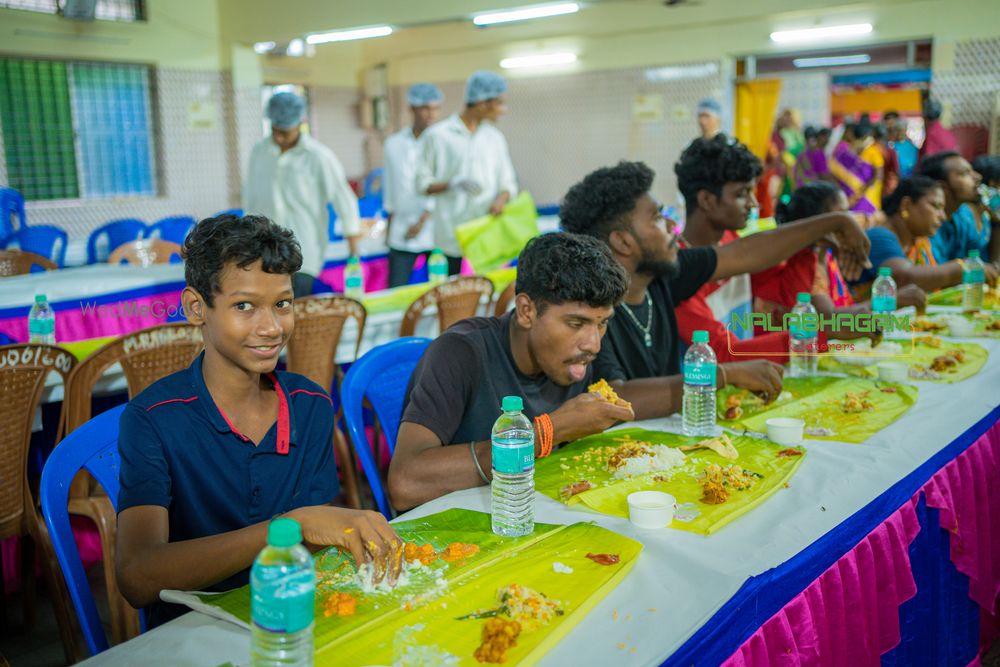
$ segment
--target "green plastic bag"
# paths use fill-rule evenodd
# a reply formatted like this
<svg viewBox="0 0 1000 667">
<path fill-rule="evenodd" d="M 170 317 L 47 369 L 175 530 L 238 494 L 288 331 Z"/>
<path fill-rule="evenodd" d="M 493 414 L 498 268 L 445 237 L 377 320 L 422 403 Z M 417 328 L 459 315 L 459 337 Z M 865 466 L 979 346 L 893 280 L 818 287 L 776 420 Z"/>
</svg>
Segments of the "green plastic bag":
<svg viewBox="0 0 1000 667">
<path fill-rule="evenodd" d="M 533 198 L 528 192 L 523 191 L 510 202 L 499 216 L 487 215 L 459 225 L 455 233 L 463 254 L 469 261 L 477 273 L 483 273 L 497 269 L 516 258 L 529 240 L 539 234 L 537 223 L 537 212 Z"/>
</svg>

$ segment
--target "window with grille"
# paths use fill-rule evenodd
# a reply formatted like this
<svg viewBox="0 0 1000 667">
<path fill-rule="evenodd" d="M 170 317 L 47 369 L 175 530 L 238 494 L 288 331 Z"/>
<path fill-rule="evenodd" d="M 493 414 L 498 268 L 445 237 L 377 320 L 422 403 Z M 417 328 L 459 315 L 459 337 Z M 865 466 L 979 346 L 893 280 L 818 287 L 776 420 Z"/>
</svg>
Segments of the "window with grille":
<svg viewBox="0 0 1000 667">
<path fill-rule="evenodd" d="M 40 60 L 0 58 L 0 121 L 9 186 L 18 190 L 29 200 L 41 200 L 155 195 L 155 164 L 150 92 L 150 68 L 144 65 L 64 62 Z"/>
<path fill-rule="evenodd" d="M 145 9 L 143 0 L 96 0 L 93 18 L 100 20 L 106 20 L 132 22 L 145 20 Z M 67 8 L 67 0 L 0 0 L 0 8 L 25 10 L 53 14 L 63 13 Z M 71 14 L 74 8 L 70 7 L 69 13 Z"/>
</svg>

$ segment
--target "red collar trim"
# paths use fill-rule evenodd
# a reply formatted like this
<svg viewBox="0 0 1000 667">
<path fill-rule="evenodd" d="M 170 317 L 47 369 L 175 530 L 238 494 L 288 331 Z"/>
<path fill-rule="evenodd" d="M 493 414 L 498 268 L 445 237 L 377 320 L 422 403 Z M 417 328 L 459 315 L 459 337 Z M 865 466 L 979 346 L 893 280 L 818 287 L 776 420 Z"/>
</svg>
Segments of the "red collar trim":
<svg viewBox="0 0 1000 667">
<path fill-rule="evenodd" d="M 277 454 L 288 455 L 290 448 L 290 418 L 287 398 L 277 378 L 272 372 L 266 375 L 272 383 L 278 398 L 277 439 L 276 448 Z M 246 442 L 251 440 L 239 431 L 217 403 L 216 408 L 232 432 Z"/>
</svg>

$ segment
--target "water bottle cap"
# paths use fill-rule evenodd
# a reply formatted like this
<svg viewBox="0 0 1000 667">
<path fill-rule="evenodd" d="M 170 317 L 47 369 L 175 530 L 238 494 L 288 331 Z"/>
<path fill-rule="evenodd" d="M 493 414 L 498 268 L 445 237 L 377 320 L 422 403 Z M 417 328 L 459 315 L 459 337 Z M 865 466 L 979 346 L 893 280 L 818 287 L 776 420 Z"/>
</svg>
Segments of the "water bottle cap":
<svg viewBox="0 0 1000 667">
<path fill-rule="evenodd" d="M 694 343 L 709 343 L 709 336 L 707 331 L 703 330 L 698 330 L 693 332 L 692 339 Z"/>
<path fill-rule="evenodd" d="M 47 296 L 44 294 L 36 294 L 34 298 L 35 303 L 38 304 L 47 302 Z"/>
<path fill-rule="evenodd" d="M 811 303 L 811 294 L 806 292 L 801 292 L 797 294 L 797 303 Z"/>
<path fill-rule="evenodd" d="M 436 247 L 432 252 L 432 254 L 439 254 L 437 255 L 443 254 L 443 252 L 440 248 Z"/>
<path fill-rule="evenodd" d="M 351 265 L 359 264 L 360 260 L 359 259 L 356 255 L 351 255 L 348 259 L 348 264 L 353 264 Z"/>
<path fill-rule="evenodd" d="M 271 521 L 268 527 L 268 533 L 267 538 L 269 546 L 282 547 L 289 547 L 300 543 L 302 540 L 301 528 L 297 521 L 289 518 L 281 518 Z"/>
<path fill-rule="evenodd" d="M 974 258 L 978 259 L 980 256 L 980 251 L 977 249 L 971 249 L 968 254 L 968 258 L 972 259 Z"/>
<path fill-rule="evenodd" d="M 891 277 L 892 273 L 891 267 L 880 267 L 878 272 L 880 276 Z"/>
<path fill-rule="evenodd" d="M 522 411 L 523 407 L 523 402 L 521 396 L 505 396 L 502 400 L 502 410 L 506 412 Z"/>
</svg>

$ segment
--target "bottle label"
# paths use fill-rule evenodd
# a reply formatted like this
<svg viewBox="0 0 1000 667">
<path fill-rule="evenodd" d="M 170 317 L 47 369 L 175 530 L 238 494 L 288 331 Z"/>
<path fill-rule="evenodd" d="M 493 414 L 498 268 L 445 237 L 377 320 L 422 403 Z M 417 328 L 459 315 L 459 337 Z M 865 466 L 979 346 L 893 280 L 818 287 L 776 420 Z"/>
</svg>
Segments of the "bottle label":
<svg viewBox="0 0 1000 667">
<path fill-rule="evenodd" d="M 531 439 L 519 444 L 514 446 L 500 445 L 494 440 L 491 451 L 493 471 L 505 474 L 518 474 L 534 470 L 534 443 Z"/>
<path fill-rule="evenodd" d="M 894 312 L 897 308 L 896 296 L 872 296 L 872 313 L 879 313 Z"/>
<path fill-rule="evenodd" d="M 254 581 L 252 587 L 251 614 L 253 623 L 259 627 L 270 632 L 291 634 L 307 629 L 314 620 L 315 574 L 312 570 L 302 570 L 290 573 L 279 567 L 260 567 L 254 571 Z"/>
<path fill-rule="evenodd" d="M 53 319 L 29 319 L 29 334 L 45 336 L 54 334 L 54 327 L 55 323 Z"/>
<path fill-rule="evenodd" d="M 717 368 L 715 364 L 697 363 L 684 363 L 683 373 L 684 377 L 684 383 L 690 385 L 709 386 L 716 387 L 716 376 Z"/>
<path fill-rule="evenodd" d="M 967 284 L 974 283 L 985 283 L 985 277 L 984 270 L 980 269 L 971 269 L 963 272 L 963 283 Z"/>
<path fill-rule="evenodd" d="M 350 276 L 345 278 L 345 288 L 349 290 L 359 290 L 363 289 L 363 282 L 361 276 Z"/>
</svg>

